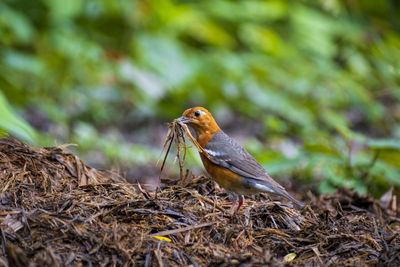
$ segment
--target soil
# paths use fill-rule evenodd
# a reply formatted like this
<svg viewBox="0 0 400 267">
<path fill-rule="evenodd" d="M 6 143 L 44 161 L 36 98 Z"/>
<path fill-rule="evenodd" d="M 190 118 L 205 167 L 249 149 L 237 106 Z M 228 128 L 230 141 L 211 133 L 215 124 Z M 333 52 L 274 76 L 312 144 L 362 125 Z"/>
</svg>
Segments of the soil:
<svg viewBox="0 0 400 267">
<path fill-rule="evenodd" d="M 310 192 L 292 192 L 308 205 L 300 211 L 278 201 L 271 201 L 264 194 L 248 198 L 238 213 L 233 216 L 228 214 L 230 203 L 226 192 L 205 176 L 163 180 L 158 192 L 148 192 L 141 185 L 129 183 L 114 172 L 92 169 L 64 147 L 34 148 L 12 139 L 0 139 L 0 266 L 234 266 L 363 266 L 367 265 L 400 266 L 400 212 L 395 197 L 390 194 L 380 201 L 368 196 L 361 197 L 350 191 L 340 191 L 334 194 L 316 196 Z"/>
</svg>

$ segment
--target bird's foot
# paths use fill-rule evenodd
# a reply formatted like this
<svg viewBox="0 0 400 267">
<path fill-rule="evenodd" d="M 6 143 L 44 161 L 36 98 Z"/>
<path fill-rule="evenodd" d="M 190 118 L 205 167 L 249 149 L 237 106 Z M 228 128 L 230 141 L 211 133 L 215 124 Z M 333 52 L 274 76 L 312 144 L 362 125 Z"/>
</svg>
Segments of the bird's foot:
<svg viewBox="0 0 400 267">
<path fill-rule="evenodd" d="M 234 200 L 232 203 L 231 207 L 228 212 L 229 215 L 232 216 L 236 213 L 238 209 L 237 206 L 239 206 L 240 202 L 239 205 L 237 200 Z"/>
<path fill-rule="evenodd" d="M 229 211 L 227 212 L 232 216 L 239 211 L 240 207 L 244 204 L 244 197 L 245 196 L 241 195 L 239 197 L 239 202 L 235 199 L 232 203 L 232 205 Z"/>
</svg>

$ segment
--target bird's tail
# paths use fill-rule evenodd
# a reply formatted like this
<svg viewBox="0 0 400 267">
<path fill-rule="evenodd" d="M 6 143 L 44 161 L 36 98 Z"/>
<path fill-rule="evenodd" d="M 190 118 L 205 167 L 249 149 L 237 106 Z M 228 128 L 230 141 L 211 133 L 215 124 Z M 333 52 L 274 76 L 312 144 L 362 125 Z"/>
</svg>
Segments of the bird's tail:
<svg viewBox="0 0 400 267">
<path fill-rule="evenodd" d="M 281 189 L 279 188 L 276 192 L 275 194 L 283 197 L 287 199 L 293 203 L 298 209 L 302 209 L 305 205 L 305 204 L 298 200 L 288 193 L 285 189 Z"/>
<path fill-rule="evenodd" d="M 259 190 L 267 193 L 283 197 L 287 199 L 293 203 L 298 209 L 302 209 L 305 205 L 305 204 L 295 198 L 291 195 L 279 184 L 270 178 L 269 177 L 270 181 L 266 182 L 261 182 L 258 180 L 253 180 L 247 179 L 249 184 L 251 180 L 251 184 Z"/>
</svg>

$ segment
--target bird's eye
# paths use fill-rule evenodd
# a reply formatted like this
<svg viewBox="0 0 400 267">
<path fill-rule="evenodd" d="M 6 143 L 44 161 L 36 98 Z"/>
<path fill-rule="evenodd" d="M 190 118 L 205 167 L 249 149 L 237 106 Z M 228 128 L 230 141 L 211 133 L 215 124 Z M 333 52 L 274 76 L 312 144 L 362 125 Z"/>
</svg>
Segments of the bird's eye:
<svg viewBox="0 0 400 267">
<path fill-rule="evenodd" d="M 197 117 L 201 115 L 201 111 L 200 110 L 196 110 L 194 113 L 195 116 Z"/>
</svg>

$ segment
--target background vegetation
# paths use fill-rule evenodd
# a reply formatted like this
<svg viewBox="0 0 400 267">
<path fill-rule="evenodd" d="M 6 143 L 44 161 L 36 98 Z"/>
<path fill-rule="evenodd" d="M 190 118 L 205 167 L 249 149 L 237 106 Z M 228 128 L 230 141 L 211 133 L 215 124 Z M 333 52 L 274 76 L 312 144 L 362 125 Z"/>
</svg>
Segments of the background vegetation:
<svg viewBox="0 0 400 267">
<path fill-rule="evenodd" d="M 185 108 L 200 104 L 213 112 L 225 131 L 235 136 L 277 177 L 290 177 L 317 185 L 321 192 L 332 192 L 337 186 L 355 189 L 360 193 L 370 192 L 377 197 L 392 185 L 400 187 L 400 32 L 400 4 L 396 1 L 355 0 L 285 1 L 238 1 L 216 0 L 199 1 L 139 0 L 2 0 L 0 7 L 0 129 L 37 145 L 78 144 L 77 153 L 94 165 L 107 166 L 116 164 L 134 171 L 143 165 L 154 168 L 154 161 L 158 159 L 166 128 L 163 123 L 179 116 Z M 196 156 L 192 154 L 192 164 L 198 164 Z"/>
</svg>

